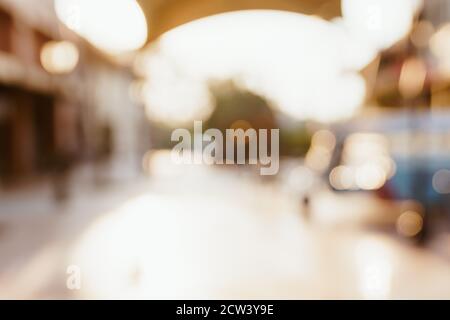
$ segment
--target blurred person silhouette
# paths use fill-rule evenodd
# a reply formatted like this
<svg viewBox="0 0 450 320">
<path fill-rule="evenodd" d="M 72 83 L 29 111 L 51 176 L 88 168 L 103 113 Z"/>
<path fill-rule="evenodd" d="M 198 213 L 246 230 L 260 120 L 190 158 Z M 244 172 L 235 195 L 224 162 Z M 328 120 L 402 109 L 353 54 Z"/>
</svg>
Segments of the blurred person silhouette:
<svg viewBox="0 0 450 320">
<path fill-rule="evenodd" d="M 70 169 L 73 163 L 73 156 L 66 152 L 57 151 L 53 157 L 53 166 L 54 170 L 53 179 L 53 184 L 54 198 L 57 203 L 64 203 L 68 199 L 70 194 L 69 190 L 70 178 Z"/>
</svg>

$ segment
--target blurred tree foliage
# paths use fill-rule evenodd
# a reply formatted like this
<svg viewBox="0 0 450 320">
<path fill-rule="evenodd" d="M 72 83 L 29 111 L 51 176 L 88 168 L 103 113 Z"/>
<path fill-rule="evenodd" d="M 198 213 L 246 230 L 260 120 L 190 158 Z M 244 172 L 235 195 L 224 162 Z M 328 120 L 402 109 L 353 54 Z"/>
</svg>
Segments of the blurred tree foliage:
<svg viewBox="0 0 450 320">
<path fill-rule="evenodd" d="M 227 82 L 213 83 L 210 87 L 211 93 L 215 102 L 215 108 L 209 119 L 204 122 L 203 129 L 216 128 L 225 133 L 225 129 L 247 129 L 252 128 L 256 130 L 263 129 L 280 129 L 280 156 L 293 157 L 297 157 L 305 155 L 309 147 L 311 138 L 307 130 L 304 122 L 297 121 L 289 117 L 281 115 L 271 104 L 266 98 L 239 87 L 233 81 L 225 81 Z M 158 149 L 165 148 L 170 148 L 177 144 L 170 141 L 171 133 L 173 129 L 160 123 L 154 123 L 152 133 L 154 148 Z M 185 126 L 186 129 L 193 131 L 193 122 Z"/>
<path fill-rule="evenodd" d="M 278 128 L 276 122 L 274 113 L 270 105 L 266 99 L 249 91 L 237 87 L 233 82 L 230 81 L 211 85 L 211 92 L 215 101 L 215 109 L 208 121 L 204 124 L 206 128 L 216 128 L 224 131 L 231 128 L 236 129 L 240 128 L 245 129 L 252 128 L 256 130 L 263 129 L 273 129 Z"/>
</svg>

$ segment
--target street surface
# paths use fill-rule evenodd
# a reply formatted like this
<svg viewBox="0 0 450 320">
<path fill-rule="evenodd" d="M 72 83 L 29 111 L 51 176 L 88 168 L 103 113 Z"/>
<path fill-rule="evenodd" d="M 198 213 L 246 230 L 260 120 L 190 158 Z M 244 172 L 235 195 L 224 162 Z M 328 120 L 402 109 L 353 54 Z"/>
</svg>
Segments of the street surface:
<svg viewBox="0 0 450 320">
<path fill-rule="evenodd" d="M 2 196 L 0 207 L 0 298 L 16 299 L 81 298 L 149 298 L 230 299 L 323 298 L 327 299 L 450 298 L 450 259 L 433 250 L 417 247 L 402 240 L 389 227 L 395 218 L 382 203 L 363 195 L 336 195 L 322 188 L 313 195 L 309 215 L 302 211 L 299 199 L 274 182 L 261 181 L 247 173 L 231 170 L 194 166 L 165 171 L 160 167 L 152 176 L 104 186 L 80 182 L 72 187 L 72 197 L 64 204 L 54 204 L 50 186 Z M 68 272 L 74 266 L 80 270 L 81 284 L 78 290 L 67 289 Z M 443 238 L 440 247 L 450 248 L 450 237 Z"/>
</svg>

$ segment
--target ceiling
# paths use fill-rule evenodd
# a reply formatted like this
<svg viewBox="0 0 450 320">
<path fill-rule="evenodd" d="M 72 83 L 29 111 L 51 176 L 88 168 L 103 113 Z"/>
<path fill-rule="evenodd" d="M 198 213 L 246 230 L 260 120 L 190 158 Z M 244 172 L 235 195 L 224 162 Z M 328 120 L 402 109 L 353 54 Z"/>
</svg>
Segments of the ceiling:
<svg viewBox="0 0 450 320">
<path fill-rule="evenodd" d="M 330 19 L 340 15 L 340 0 L 139 0 L 148 20 L 149 30 L 149 41 L 152 41 L 165 32 L 173 28 L 188 22 L 204 17 L 220 13 L 239 10 L 258 9 L 265 9 L 282 10 L 320 16 L 326 19 Z"/>
</svg>

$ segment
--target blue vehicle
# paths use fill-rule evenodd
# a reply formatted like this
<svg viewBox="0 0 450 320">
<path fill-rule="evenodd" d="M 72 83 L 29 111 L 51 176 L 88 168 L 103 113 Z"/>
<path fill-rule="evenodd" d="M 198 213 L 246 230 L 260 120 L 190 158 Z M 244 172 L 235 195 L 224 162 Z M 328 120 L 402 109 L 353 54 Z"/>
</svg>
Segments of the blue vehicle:
<svg viewBox="0 0 450 320">
<path fill-rule="evenodd" d="M 347 122 L 338 124 L 333 129 L 336 136 L 336 146 L 328 173 L 331 187 L 335 190 L 341 192 L 373 192 L 384 199 L 399 200 L 415 200 L 421 204 L 424 223 L 419 237 L 423 239 L 435 224 L 450 226 L 450 111 L 432 111 L 423 112 L 406 110 L 394 112 L 383 112 L 367 118 L 359 117 Z"/>
</svg>

